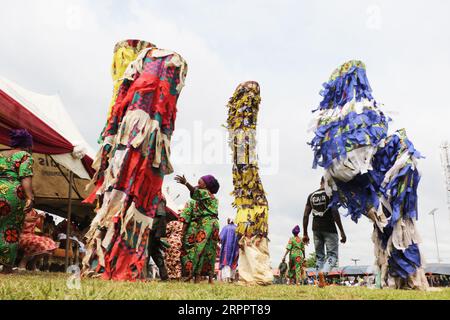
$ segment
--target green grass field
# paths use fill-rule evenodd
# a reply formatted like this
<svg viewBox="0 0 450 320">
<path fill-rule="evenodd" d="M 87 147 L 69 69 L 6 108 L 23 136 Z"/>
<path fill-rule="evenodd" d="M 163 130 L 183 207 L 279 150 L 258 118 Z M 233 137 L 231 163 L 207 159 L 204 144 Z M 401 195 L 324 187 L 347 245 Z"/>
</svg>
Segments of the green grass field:
<svg viewBox="0 0 450 320">
<path fill-rule="evenodd" d="M 81 279 L 80 289 L 69 289 L 66 283 L 70 275 L 50 273 L 28 273 L 26 274 L 0 275 L 0 300 L 33 299 L 89 299 L 111 299 L 115 300 L 138 299 L 162 300 L 167 299 L 190 299 L 194 300 L 209 299 L 218 299 L 223 300 L 230 299 L 293 300 L 305 300 L 342 299 L 349 300 L 372 299 L 380 300 L 385 299 L 394 300 L 429 299 L 450 300 L 450 288 L 423 292 L 402 290 L 337 287 L 327 287 L 323 289 L 310 286 L 298 286 L 274 285 L 263 287 L 258 286 L 250 287 L 216 282 L 213 286 L 203 283 L 197 285 L 193 284 L 173 282 L 163 283 L 157 281 L 145 282 L 116 282 L 97 279 Z"/>
</svg>

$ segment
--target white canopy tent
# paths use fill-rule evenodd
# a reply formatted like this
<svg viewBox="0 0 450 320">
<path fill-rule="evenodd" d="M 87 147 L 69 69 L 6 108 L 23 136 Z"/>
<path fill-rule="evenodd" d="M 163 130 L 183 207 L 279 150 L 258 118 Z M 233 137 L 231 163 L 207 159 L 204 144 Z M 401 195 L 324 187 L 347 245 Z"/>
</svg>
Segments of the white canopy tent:
<svg viewBox="0 0 450 320">
<path fill-rule="evenodd" d="M 70 170 L 75 174 L 82 179 L 91 179 L 88 173 L 80 160 L 84 155 L 88 155 L 92 160 L 96 154 L 83 137 L 67 112 L 59 96 L 60 95 L 45 95 L 33 92 L 23 88 L 15 83 L 0 76 L 0 89 L 41 120 L 67 140 L 73 144 L 74 148 L 72 153 L 53 155 L 51 156 L 57 163 Z"/>
</svg>

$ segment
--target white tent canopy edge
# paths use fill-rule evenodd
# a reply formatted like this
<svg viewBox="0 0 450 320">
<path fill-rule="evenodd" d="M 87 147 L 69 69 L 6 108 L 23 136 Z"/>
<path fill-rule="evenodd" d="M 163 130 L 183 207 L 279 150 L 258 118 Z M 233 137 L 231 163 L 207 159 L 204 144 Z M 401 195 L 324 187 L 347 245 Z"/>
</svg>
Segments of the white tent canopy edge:
<svg viewBox="0 0 450 320">
<path fill-rule="evenodd" d="M 80 155 L 86 154 L 93 159 L 96 153 L 83 137 L 67 112 L 58 94 L 52 95 L 45 95 L 33 92 L 22 87 L 15 83 L 0 76 L 0 89 L 11 97 L 57 132 L 75 147 L 72 153 L 56 155 L 51 156 L 57 163 L 70 170 L 83 179 L 91 179 L 80 159 Z"/>
</svg>

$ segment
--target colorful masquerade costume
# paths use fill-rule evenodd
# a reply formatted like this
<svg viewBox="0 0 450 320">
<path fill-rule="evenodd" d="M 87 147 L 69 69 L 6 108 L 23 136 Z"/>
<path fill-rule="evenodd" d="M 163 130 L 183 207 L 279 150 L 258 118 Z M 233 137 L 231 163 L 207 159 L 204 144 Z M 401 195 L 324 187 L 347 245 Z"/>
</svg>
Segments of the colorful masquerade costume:
<svg viewBox="0 0 450 320">
<path fill-rule="evenodd" d="M 191 194 L 191 200 L 188 202 L 180 215 L 180 221 L 188 224 L 186 232 L 183 241 L 184 245 L 181 258 L 183 269 L 186 276 L 214 276 L 215 270 L 215 264 L 217 253 L 217 246 L 219 239 L 218 204 L 218 199 L 209 191 L 205 189 L 201 189 L 197 187 Z"/>
<path fill-rule="evenodd" d="M 24 151 L 20 151 L 8 156 L 5 154 L 0 153 L 0 265 L 13 266 L 15 262 L 19 245 L 19 239 L 25 215 L 24 211 L 25 199 L 25 195 L 24 190 L 21 184 L 22 179 L 33 175 L 32 167 L 33 165 L 33 159 L 30 154 Z"/>
<path fill-rule="evenodd" d="M 147 242 L 153 219 L 157 209 L 164 200 L 161 191 L 164 176 L 173 172 L 170 162 L 170 142 L 176 119 L 176 103 L 184 83 L 187 67 L 182 57 L 173 51 L 159 49 L 147 42 L 135 40 L 127 40 L 116 45 L 114 59 L 115 72 L 113 72 L 115 84 L 119 86 L 114 92 L 109 116 L 101 137 L 102 145 L 93 165 L 96 172 L 92 181 L 95 186 L 94 191 L 86 201 L 99 200 L 99 207 L 87 235 L 87 253 L 83 261 L 84 272 L 93 271 L 102 272 L 105 279 L 127 280 L 144 279 L 143 268 L 146 260 Z"/>
<path fill-rule="evenodd" d="M 220 253 L 220 263 L 219 267 L 222 274 L 222 278 L 234 278 L 234 274 L 236 269 L 238 265 L 239 251 L 238 240 L 236 232 L 236 225 L 233 223 L 228 224 L 221 230 L 220 235 L 221 248 Z"/>
<path fill-rule="evenodd" d="M 289 252 L 289 261 L 288 278 L 299 281 L 303 280 L 305 278 L 304 265 L 304 244 L 302 240 L 299 236 L 292 236 L 289 240 L 286 248 Z"/>
<path fill-rule="evenodd" d="M 113 81 L 114 86 L 113 89 L 113 94 L 108 112 L 107 123 L 109 122 L 112 114 L 112 110 L 115 103 L 116 102 L 120 87 L 124 80 L 123 76 L 129 65 L 129 64 L 135 60 L 140 52 L 144 49 L 154 47 L 154 45 L 150 43 L 145 41 L 133 40 L 127 40 L 119 42 L 115 45 L 113 60 L 111 68 L 111 74 Z"/>
<path fill-rule="evenodd" d="M 261 99 L 259 84 L 253 81 L 249 81 L 239 85 L 228 103 L 228 111 L 227 128 L 229 132 L 229 143 L 233 153 L 233 180 L 234 190 L 232 194 L 235 198 L 233 206 L 237 208 L 237 215 L 235 221 L 237 225 L 236 231 L 242 248 L 239 252 L 239 275 L 240 281 L 250 284 L 259 284 L 263 285 L 272 283 L 273 276 L 270 266 L 270 258 L 268 248 L 268 204 L 258 172 L 256 149 L 256 132 L 257 116 Z"/>
<path fill-rule="evenodd" d="M 35 234 L 37 227 L 42 231 L 43 221 L 43 216 L 38 214 L 37 210 L 31 210 L 26 214 L 25 219 L 22 230 L 19 240 L 19 245 L 26 255 L 29 256 L 42 255 L 40 254 L 50 253 L 57 248 L 56 243 L 50 238 L 46 236 L 42 236 Z"/>
<path fill-rule="evenodd" d="M 168 223 L 166 229 L 167 241 L 170 247 L 166 249 L 165 256 L 165 262 L 167 269 L 168 275 L 170 279 L 180 279 L 182 275 L 181 261 L 182 239 L 182 235 L 183 223 L 179 221 L 175 220 Z"/>
<path fill-rule="evenodd" d="M 388 137 L 388 119 L 378 107 L 377 103 L 372 96 L 372 91 L 367 78 L 365 65 L 359 61 L 349 61 L 334 71 L 321 93 L 323 99 L 318 108 L 314 126 L 315 136 L 311 142 L 314 153 L 313 167 L 320 166 L 325 169 L 325 189 L 332 198 L 330 206 L 341 206 L 347 209 L 348 213 L 356 223 L 362 214 L 368 216 L 374 223 L 373 239 L 375 246 L 376 264 L 381 270 L 386 279 L 388 275 L 395 279 L 398 287 L 426 288 L 428 286 L 423 271 L 423 263 L 418 246 L 420 240 L 413 221 L 417 219 L 417 188 L 420 177 L 415 163 L 421 157 L 408 139 L 403 129 Z"/>
</svg>

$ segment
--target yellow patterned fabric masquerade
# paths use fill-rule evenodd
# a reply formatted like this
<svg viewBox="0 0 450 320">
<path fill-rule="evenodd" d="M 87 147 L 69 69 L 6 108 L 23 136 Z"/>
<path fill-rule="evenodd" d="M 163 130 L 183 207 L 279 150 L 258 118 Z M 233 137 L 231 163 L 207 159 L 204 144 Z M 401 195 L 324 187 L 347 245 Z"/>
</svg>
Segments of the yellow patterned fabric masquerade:
<svg viewBox="0 0 450 320">
<path fill-rule="evenodd" d="M 257 157 L 256 152 L 256 133 L 257 117 L 259 109 L 259 104 L 261 100 L 260 93 L 260 89 L 258 83 L 253 81 L 248 81 L 239 85 L 230 99 L 228 105 L 229 110 L 227 122 L 227 126 L 230 136 L 229 144 L 233 152 L 233 180 L 234 190 L 232 193 L 235 199 L 232 205 L 238 210 L 237 215 L 236 222 L 238 226 L 236 230 L 239 235 L 244 235 L 251 236 L 258 235 L 266 237 L 268 230 L 268 204 L 258 171 Z"/>
<path fill-rule="evenodd" d="M 237 225 L 236 232 L 240 242 L 239 257 L 239 271 L 240 283 L 255 285 L 267 285 L 272 283 L 273 277 L 270 266 L 270 257 L 268 247 L 268 204 L 261 180 L 259 176 L 256 149 L 256 127 L 260 101 L 260 89 L 258 83 L 253 81 L 248 81 L 239 85 L 230 99 L 228 105 L 229 110 L 227 122 L 227 127 L 229 131 L 229 145 L 233 152 L 233 181 L 234 189 L 232 193 L 234 197 L 233 206 L 238 209 L 235 221 Z"/>
</svg>

